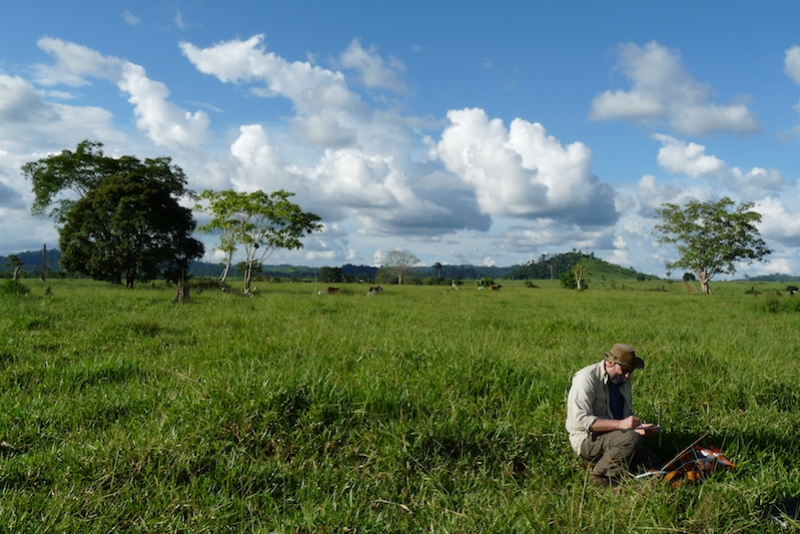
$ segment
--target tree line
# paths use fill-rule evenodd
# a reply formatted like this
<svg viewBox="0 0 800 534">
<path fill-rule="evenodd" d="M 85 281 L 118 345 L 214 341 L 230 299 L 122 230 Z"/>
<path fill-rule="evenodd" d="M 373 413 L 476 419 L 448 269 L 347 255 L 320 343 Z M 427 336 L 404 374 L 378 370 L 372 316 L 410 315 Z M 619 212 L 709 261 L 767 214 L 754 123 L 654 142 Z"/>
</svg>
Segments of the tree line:
<svg viewBox="0 0 800 534">
<path fill-rule="evenodd" d="M 59 230 L 60 265 L 67 271 L 133 288 L 135 282 L 163 277 L 182 286 L 186 281 L 190 264 L 205 255 L 204 245 L 192 236 L 195 230 L 220 236 L 218 248 L 226 256 L 219 282 L 224 285 L 236 253 L 244 252 L 244 260 L 238 264 L 243 274 L 244 292 L 249 294 L 253 277 L 263 270 L 264 263 L 278 249 L 302 249 L 304 236 L 322 230 L 321 218 L 290 201 L 294 194 L 285 190 L 244 192 L 207 190 L 197 194 L 188 188 L 185 173 L 167 157 L 139 159 L 134 156 L 109 157 L 102 152 L 102 143 L 85 140 L 73 151 L 68 150 L 22 165 L 23 176 L 31 181 L 34 195 L 32 214 L 52 216 Z M 751 203 L 738 204 L 726 197 L 716 201 L 691 201 L 682 206 L 668 203 L 655 210 L 662 221 L 654 227 L 655 241 L 675 247 L 679 258 L 665 263 L 666 269 L 687 269 L 699 279 L 703 293 L 711 293 L 710 282 L 717 274 L 735 274 L 735 263 L 761 261 L 772 252 L 761 238 L 757 227 L 762 218 Z M 588 271 L 583 259 L 595 257 L 573 249 L 570 253 L 542 257 L 498 276 L 521 279 L 554 279 L 566 275 L 574 277 L 579 290 Z M 413 253 L 396 249 L 388 253 L 381 272 L 402 285 L 421 263 Z M 435 279 L 476 279 L 494 274 L 473 266 L 457 268 L 434 263 Z M 187 203 L 194 201 L 194 209 L 209 216 L 209 221 L 199 228 Z M 326 268 L 325 277 L 339 277 L 338 268 Z M 17 256 L 12 264 L 17 277 L 21 267 Z"/>
<path fill-rule="evenodd" d="M 302 265 L 281 264 L 259 265 L 256 269 L 256 276 L 272 279 L 341 283 L 374 282 L 385 276 L 380 274 L 383 267 L 348 263 L 341 266 L 325 266 L 317 267 Z M 453 280 L 477 280 L 488 277 L 495 279 L 501 278 L 516 267 L 492 267 L 468 265 L 443 265 L 438 269 L 434 265 L 412 267 L 409 272 L 411 283 L 431 283 L 431 280 L 440 280 L 442 284 L 448 284 Z M 0 256 L 0 274 L 11 275 L 19 265 L 19 277 L 28 277 L 39 276 L 42 262 L 42 251 L 25 251 L 7 256 Z M 196 260 L 189 263 L 188 277 L 220 278 L 220 263 Z M 60 251 L 56 248 L 46 250 L 46 278 L 82 276 L 77 273 L 68 273 L 60 267 Z M 245 262 L 237 262 L 229 268 L 228 277 L 242 277 L 245 272 Z"/>
<path fill-rule="evenodd" d="M 556 280 L 560 279 L 562 275 L 571 271 L 580 262 L 587 259 L 595 259 L 594 253 L 586 253 L 574 250 L 570 252 L 551 255 L 547 254 L 543 254 L 536 260 L 532 260 L 515 268 L 503 277 L 507 279 L 537 279 L 542 280 L 547 279 Z"/>
</svg>

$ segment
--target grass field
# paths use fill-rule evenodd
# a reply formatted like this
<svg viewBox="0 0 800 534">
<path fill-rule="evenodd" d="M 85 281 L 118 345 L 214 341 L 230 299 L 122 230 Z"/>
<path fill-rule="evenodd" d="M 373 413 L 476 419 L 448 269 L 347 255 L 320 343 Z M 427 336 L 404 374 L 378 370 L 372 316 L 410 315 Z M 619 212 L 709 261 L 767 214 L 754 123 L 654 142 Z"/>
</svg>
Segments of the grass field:
<svg viewBox="0 0 800 534">
<path fill-rule="evenodd" d="M 0 530 L 11 532 L 665 532 L 779 532 L 763 515 L 769 504 L 800 494 L 800 443 L 796 438 L 800 412 L 799 297 L 775 297 L 771 285 L 755 285 L 761 295 L 745 295 L 751 284 L 717 283 L 710 297 L 688 292 L 684 284 L 633 283 L 625 287 L 594 279 L 588 292 L 567 291 L 548 281 L 531 290 L 521 282 L 504 282 L 502 291 L 479 291 L 468 284 L 458 291 L 433 286 L 386 287 L 385 294 L 367 297 L 365 285 L 343 285 L 339 295 L 318 296 L 314 284 L 260 284 L 255 299 L 208 290 L 181 304 L 170 304 L 175 291 L 163 285 L 127 290 L 96 282 L 51 280 L 52 294 L 45 296 L 42 282 L 29 280 L 30 295 L 0 295 Z M 633 376 L 636 412 L 652 423 L 661 408 L 664 428 L 661 448 L 654 437 L 649 445 L 667 458 L 707 432 L 704 444 L 720 446 L 738 466 L 699 485 L 673 488 L 659 481 L 630 480 L 614 491 L 586 485 L 587 472 L 570 449 L 564 427 L 566 393 L 572 373 L 596 360 L 617 341 L 634 345 L 648 366 Z"/>
</svg>

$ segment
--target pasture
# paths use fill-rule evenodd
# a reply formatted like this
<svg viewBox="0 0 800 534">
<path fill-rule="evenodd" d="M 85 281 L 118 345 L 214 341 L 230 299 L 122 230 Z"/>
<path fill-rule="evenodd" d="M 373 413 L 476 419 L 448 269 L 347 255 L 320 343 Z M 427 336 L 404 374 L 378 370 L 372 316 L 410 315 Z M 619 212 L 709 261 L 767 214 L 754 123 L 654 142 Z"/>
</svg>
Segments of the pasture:
<svg viewBox="0 0 800 534">
<path fill-rule="evenodd" d="M 501 291 L 478 291 L 468 283 L 457 291 L 442 286 L 386 286 L 383 294 L 366 297 L 367 284 L 342 285 L 337 295 L 318 295 L 315 284 L 259 284 L 255 299 L 207 290 L 185 303 L 171 304 L 175 289 L 159 285 L 127 290 L 96 282 L 52 280 L 50 296 L 38 280 L 28 280 L 30 295 L 0 295 L 0 530 L 12 532 L 456 532 L 779 532 L 763 515 L 768 504 L 800 494 L 800 443 L 797 439 L 800 399 L 799 297 L 777 299 L 769 285 L 758 296 L 743 293 L 751 284 L 717 283 L 711 296 L 688 293 L 681 282 L 660 291 L 662 282 L 622 289 L 595 281 L 586 292 L 567 291 L 548 281 L 536 290 L 505 280 Z M 661 448 L 653 437 L 648 444 L 666 458 L 707 432 L 704 444 L 720 446 L 738 468 L 717 474 L 701 485 L 673 488 L 657 481 L 630 480 L 614 491 L 586 485 L 587 473 L 569 447 L 564 426 L 566 392 L 573 372 L 601 358 L 616 341 L 634 345 L 648 368 L 633 375 L 636 413 L 654 423 L 660 407 L 665 430 Z"/>
</svg>

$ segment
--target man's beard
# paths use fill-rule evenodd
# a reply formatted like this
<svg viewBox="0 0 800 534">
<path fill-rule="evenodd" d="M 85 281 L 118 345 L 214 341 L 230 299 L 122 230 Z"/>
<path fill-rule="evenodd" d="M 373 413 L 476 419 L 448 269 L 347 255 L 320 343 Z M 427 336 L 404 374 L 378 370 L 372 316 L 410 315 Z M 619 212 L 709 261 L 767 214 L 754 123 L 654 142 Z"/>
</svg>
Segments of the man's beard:
<svg viewBox="0 0 800 534">
<path fill-rule="evenodd" d="M 614 384 L 621 385 L 627 382 L 627 378 L 622 375 L 621 375 L 611 378 L 611 380 Z"/>
</svg>

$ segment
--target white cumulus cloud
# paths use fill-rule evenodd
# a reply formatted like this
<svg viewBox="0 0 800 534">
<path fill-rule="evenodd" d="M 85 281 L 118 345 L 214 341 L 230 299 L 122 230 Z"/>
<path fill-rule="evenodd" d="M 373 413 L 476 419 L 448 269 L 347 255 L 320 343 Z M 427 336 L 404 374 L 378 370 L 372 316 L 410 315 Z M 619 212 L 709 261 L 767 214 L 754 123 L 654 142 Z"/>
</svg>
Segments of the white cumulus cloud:
<svg viewBox="0 0 800 534">
<path fill-rule="evenodd" d="M 192 113 L 181 108 L 168 100 L 170 92 L 164 84 L 148 78 L 143 67 L 128 62 L 118 83 L 119 88 L 129 94 L 129 102 L 133 104 L 137 127 L 146 132 L 157 145 L 170 147 L 177 150 L 198 148 L 211 138 L 208 129 L 210 122 L 208 115 L 202 109 Z"/>
<path fill-rule="evenodd" d="M 659 150 L 657 160 L 659 165 L 670 173 L 685 174 L 694 178 L 701 176 L 718 175 L 726 169 L 725 162 L 714 156 L 705 154 L 705 146 L 694 143 L 688 143 L 667 135 L 657 134 L 652 137 L 662 142 L 662 146 Z"/>
<path fill-rule="evenodd" d="M 783 203 L 778 197 L 770 196 L 758 201 L 753 209 L 762 215 L 762 220 L 759 226 L 759 230 L 766 241 L 774 240 L 785 245 L 795 247 L 800 246 L 800 212 L 789 210 L 784 202 Z"/>
<path fill-rule="evenodd" d="M 390 58 L 388 63 L 381 58 L 374 47 L 366 50 L 362 47 L 358 39 L 354 39 L 339 60 L 340 66 L 345 69 L 355 69 L 360 73 L 362 82 L 366 88 L 386 88 L 398 93 L 406 93 L 406 87 L 398 77 L 405 72 L 405 65 L 395 58 Z"/>
<path fill-rule="evenodd" d="M 591 106 L 589 117 L 594 120 L 630 120 L 643 123 L 658 124 L 664 122 L 677 132 L 692 135 L 705 135 L 716 132 L 744 134 L 758 131 L 759 127 L 753 115 L 745 105 L 738 103 L 727 105 L 719 105 L 709 102 L 710 87 L 695 80 L 685 69 L 678 54 L 655 42 L 650 42 L 643 47 L 630 43 L 622 45 L 619 50 L 618 70 L 632 83 L 629 90 L 608 90 L 595 97 Z"/>
<path fill-rule="evenodd" d="M 5 150 L 12 154 L 27 154 L 55 144 L 71 143 L 75 137 L 84 138 L 119 140 L 122 136 L 111 127 L 112 115 L 104 109 L 90 106 L 69 106 L 44 100 L 31 83 L 18 76 L 10 76 L 0 72 L 0 150 Z"/>
<path fill-rule="evenodd" d="M 547 135 L 541 124 L 515 119 L 508 130 L 500 119 L 491 119 L 480 109 L 450 110 L 447 115 L 451 124 L 446 127 L 436 148 L 437 154 L 449 169 L 475 188 L 478 204 L 483 212 L 493 215 L 521 218 L 551 218 L 575 223 L 584 226 L 613 224 L 618 219 L 613 200 L 613 190 L 591 173 L 591 151 L 583 143 L 574 143 L 565 147 L 555 138 Z"/>
<path fill-rule="evenodd" d="M 262 44 L 263 36 L 258 35 L 244 41 L 235 40 L 217 44 L 207 48 L 201 49 L 190 43 L 182 42 L 179 46 L 188 59 L 203 73 L 215 76 L 221 81 L 228 83 L 260 81 L 266 83 L 265 87 L 255 92 L 268 96 L 280 96 L 290 99 L 299 113 L 310 114 L 337 109 L 346 109 L 353 110 L 361 104 L 359 95 L 349 90 L 342 73 L 329 70 L 301 61 L 290 62 L 271 52 L 266 52 Z"/>
<path fill-rule="evenodd" d="M 784 72 L 796 83 L 800 86 L 800 46 L 794 45 L 785 52 L 784 67 Z"/>
<path fill-rule="evenodd" d="M 711 188 L 698 186 L 686 187 L 677 182 L 668 182 L 660 186 L 655 176 L 651 175 L 645 175 L 638 181 L 637 188 L 636 201 L 639 207 L 638 212 L 642 217 L 653 218 L 657 216 L 655 210 L 664 204 L 669 203 L 681 205 L 691 200 L 706 201 L 712 199 L 713 193 Z"/>
<path fill-rule="evenodd" d="M 206 112 L 200 111 L 192 113 L 169 101 L 169 91 L 163 83 L 148 78 L 143 67 L 122 59 L 111 56 L 104 56 L 84 46 L 52 38 L 42 38 L 38 43 L 40 48 L 55 58 L 55 64 L 47 66 L 38 65 L 38 83 L 49 85 L 62 84 L 77 86 L 89 83 L 86 78 L 100 78 L 112 82 L 129 95 L 129 102 L 134 105 L 137 127 L 148 134 L 157 145 L 179 150 L 195 151 L 210 139 L 208 130 L 210 121 Z"/>
<path fill-rule="evenodd" d="M 763 189 L 780 189 L 784 184 L 783 174 L 778 170 L 755 167 L 749 171 L 744 171 L 737 167 L 729 168 L 725 162 L 715 156 L 706 154 L 706 147 L 699 144 L 686 142 L 667 135 L 657 134 L 652 137 L 662 143 L 657 159 L 659 165 L 667 171 L 673 174 L 683 174 L 693 178 L 706 177 L 714 178 L 724 181 L 730 187 L 740 190 L 748 190 L 752 195 Z"/>
<path fill-rule="evenodd" d="M 53 65 L 36 65 L 36 82 L 43 85 L 53 85 L 62 84 L 72 86 L 86 85 L 90 83 L 85 77 L 102 78 L 115 83 L 119 80 L 126 62 L 122 59 L 111 56 L 104 56 L 99 53 L 84 46 L 54 38 L 46 37 L 39 40 L 37 44 L 43 51 L 54 57 L 56 61 Z"/>
</svg>

